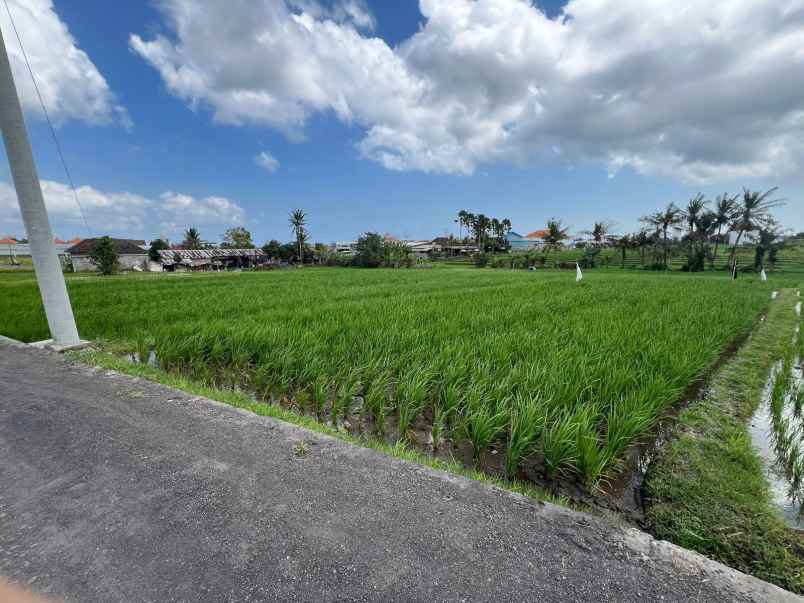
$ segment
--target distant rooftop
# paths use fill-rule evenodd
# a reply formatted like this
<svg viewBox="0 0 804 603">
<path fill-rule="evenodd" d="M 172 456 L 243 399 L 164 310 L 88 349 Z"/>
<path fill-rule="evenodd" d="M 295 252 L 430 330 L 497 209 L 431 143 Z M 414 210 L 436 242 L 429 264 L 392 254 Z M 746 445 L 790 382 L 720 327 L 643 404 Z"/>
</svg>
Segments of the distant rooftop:
<svg viewBox="0 0 804 603">
<path fill-rule="evenodd" d="M 115 252 L 119 255 L 130 255 L 134 254 L 139 255 L 146 253 L 144 248 L 145 244 L 145 240 L 116 239 L 112 237 L 111 241 Z M 81 240 L 82 241 L 66 250 L 68 254 L 79 256 L 92 254 L 97 243 L 101 239 L 95 238 Z"/>
</svg>

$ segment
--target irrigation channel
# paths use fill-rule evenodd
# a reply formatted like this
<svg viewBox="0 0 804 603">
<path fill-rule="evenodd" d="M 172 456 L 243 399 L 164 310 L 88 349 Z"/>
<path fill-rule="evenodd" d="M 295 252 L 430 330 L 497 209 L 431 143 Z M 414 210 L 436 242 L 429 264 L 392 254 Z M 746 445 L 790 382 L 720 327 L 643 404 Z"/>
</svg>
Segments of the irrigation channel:
<svg viewBox="0 0 804 603">
<path fill-rule="evenodd" d="M 804 336 L 800 331 L 800 327 L 795 327 L 790 354 L 772 367 L 763 394 L 762 400 L 751 420 L 749 429 L 753 445 L 763 460 L 774 503 L 780 510 L 788 526 L 799 531 L 804 531 L 804 425 L 804 357 Z M 800 317 L 802 304 L 798 302 L 794 310 Z"/>
</svg>

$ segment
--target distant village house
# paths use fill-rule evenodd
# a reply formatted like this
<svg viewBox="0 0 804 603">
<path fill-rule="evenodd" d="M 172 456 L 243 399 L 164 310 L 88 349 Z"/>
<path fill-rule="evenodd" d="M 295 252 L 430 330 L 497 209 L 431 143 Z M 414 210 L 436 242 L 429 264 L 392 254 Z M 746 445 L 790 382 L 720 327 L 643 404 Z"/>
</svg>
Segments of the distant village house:
<svg viewBox="0 0 804 603">
<path fill-rule="evenodd" d="M 117 239 L 111 238 L 112 245 L 115 252 L 118 256 L 118 260 L 121 270 L 146 270 L 148 266 L 148 248 L 143 240 Z M 77 272 L 90 271 L 96 271 L 97 267 L 90 258 L 99 240 L 95 238 L 89 238 L 82 241 L 66 250 L 72 263 L 73 270 Z"/>
</svg>

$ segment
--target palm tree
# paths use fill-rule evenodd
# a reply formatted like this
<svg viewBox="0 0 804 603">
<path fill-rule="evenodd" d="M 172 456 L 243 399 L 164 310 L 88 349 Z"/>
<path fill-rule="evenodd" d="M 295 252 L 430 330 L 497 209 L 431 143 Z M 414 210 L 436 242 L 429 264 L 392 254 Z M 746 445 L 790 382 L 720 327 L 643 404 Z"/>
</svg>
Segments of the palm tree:
<svg viewBox="0 0 804 603">
<path fill-rule="evenodd" d="M 705 199 L 704 194 L 699 193 L 689 201 L 687 207 L 683 212 L 683 219 L 686 220 L 688 227 L 688 234 L 694 232 L 697 219 L 705 209 L 708 203 Z"/>
<path fill-rule="evenodd" d="M 464 210 L 460 210 L 458 213 L 458 218 L 456 221 L 459 226 L 459 236 L 462 243 L 463 241 L 462 230 L 465 225 L 468 229 L 470 213 Z"/>
<path fill-rule="evenodd" d="M 664 210 L 656 212 L 642 218 L 641 221 L 650 225 L 656 229 L 657 237 L 661 232 L 662 248 L 662 264 L 665 271 L 668 267 L 668 233 L 669 229 L 679 224 L 683 218 L 682 212 L 672 201 Z"/>
<path fill-rule="evenodd" d="M 296 239 L 299 260 L 303 265 L 303 248 L 304 242 L 307 237 L 305 226 L 306 226 L 306 214 L 302 209 L 297 209 L 290 213 L 289 222 Z"/>
<path fill-rule="evenodd" d="M 594 223 L 593 229 L 590 231 L 584 231 L 584 234 L 592 236 L 593 240 L 596 244 L 601 244 L 606 241 L 606 237 L 613 225 L 613 223 L 608 221 L 600 221 Z"/>
<path fill-rule="evenodd" d="M 734 219 L 737 208 L 737 203 L 738 195 L 730 196 L 725 193 L 715 199 L 715 216 L 716 234 L 714 251 L 713 256 L 712 263 L 713 265 L 717 258 L 718 248 L 722 232 L 722 228 L 731 224 Z"/>
<path fill-rule="evenodd" d="M 637 235 L 630 235 L 626 234 L 616 239 L 615 246 L 620 249 L 622 254 L 621 259 L 622 259 L 621 268 L 624 270 L 625 266 L 627 250 L 631 248 L 635 247 Z"/>
<path fill-rule="evenodd" d="M 485 252 L 485 243 L 486 235 L 491 225 L 491 220 L 483 214 L 476 215 L 470 214 L 472 220 L 471 227 L 475 235 L 476 244 L 479 248 L 481 252 Z"/>
<path fill-rule="evenodd" d="M 646 230 L 642 229 L 635 235 L 634 235 L 632 240 L 634 247 L 638 250 L 640 257 L 640 265 L 644 267 L 644 250 L 651 242 L 651 238 Z"/>
<path fill-rule="evenodd" d="M 755 269 L 757 272 L 764 269 L 765 259 L 766 254 L 774 248 L 779 245 L 782 232 L 780 227 L 775 220 L 771 219 L 758 230 L 758 238 L 755 251 Z"/>
<path fill-rule="evenodd" d="M 191 227 L 185 231 L 184 238 L 182 245 L 184 249 L 192 250 L 201 249 L 203 242 L 201 238 L 200 232 L 195 227 Z"/>
<path fill-rule="evenodd" d="M 547 249 L 556 251 L 555 258 L 555 267 L 558 268 L 558 251 L 563 245 L 563 241 L 568 238 L 568 228 L 563 228 L 561 221 L 553 218 L 547 221 L 547 233 L 542 237 L 545 242 L 545 246 Z"/>
<path fill-rule="evenodd" d="M 730 229 L 735 230 L 738 234 L 731 252 L 729 263 L 730 268 L 733 272 L 737 249 L 745 232 L 756 231 L 771 224 L 772 218 L 770 210 L 783 204 L 783 200 L 773 200 L 769 198 L 777 191 L 779 187 L 774 187 L 763 193 L 744 189 L 742 203 L 738 206 Z"/>
</svg>

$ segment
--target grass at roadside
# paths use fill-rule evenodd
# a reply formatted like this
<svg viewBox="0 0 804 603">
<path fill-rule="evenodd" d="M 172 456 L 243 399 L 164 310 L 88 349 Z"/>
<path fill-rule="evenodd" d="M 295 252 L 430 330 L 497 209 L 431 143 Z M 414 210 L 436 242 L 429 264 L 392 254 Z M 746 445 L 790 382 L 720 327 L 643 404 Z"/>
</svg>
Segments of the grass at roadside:
<svg viewBox="0 0 804 603">
<path fill-rule="evenodd" d="M 447 462 L 415 451 L 401 442 L 391 445 L 381 440 L 365 436 L 355 436 L 344 430 L 329 426 L 307 416 L 297 414 L 278 405 L 255 401 L 248 393 L 240 390 L 207 386 L 177 374 L 144 364 L 131 363 L 111 352 L 97 349 L 90 349 L 76 352 L 68 352 L 68 356 L 75 361 L 145 379 L 246 410 L 258 415 L 271 417 L 291 423 L 315 432 L 339 438 L 359 446 L 373 449 L 386 454 L 435 469 L 445 471 L 521 494 L 534 500 L 547 502 L 571 508 L 582 509 L 578 504 L 540 489 L 529 483 L 517 480 L 508 480 L 489 475 L 481 471 L 465 467 L 458 461 Z"/>
<path fill-rule="evenodd" d="M 681 414 L 672 437 L 650 470 L 646 485 L 649 500 L 646 515 L 650 526 L 657 536 L 694 550 L 733 567 L 798 593 L 804 592 L 804 539 L 787 528 L 779 513 L 773 506 L 762 462 L 753 448 L 746 424 L 758 405 L 772 364 L 783 357 L 789 349 L 797 321 L 794 306 L 798 299 L 793 289 L 786 289 L 770 307 L 767 317 L 739 352 L 713 376 L 708 395 Z"/>
</svg>

